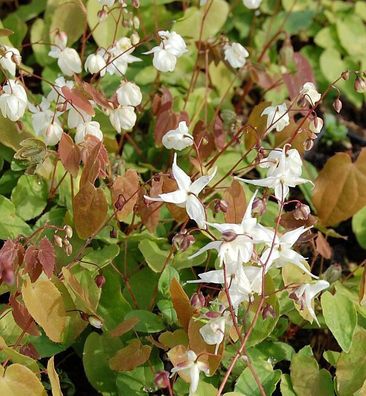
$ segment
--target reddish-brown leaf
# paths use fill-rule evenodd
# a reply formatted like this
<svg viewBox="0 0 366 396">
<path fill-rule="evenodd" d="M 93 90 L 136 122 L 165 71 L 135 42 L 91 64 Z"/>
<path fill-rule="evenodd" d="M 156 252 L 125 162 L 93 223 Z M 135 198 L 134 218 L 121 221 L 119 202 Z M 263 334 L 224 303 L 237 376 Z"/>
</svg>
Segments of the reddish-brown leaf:
<svg viewBox="0 0 366 396">
<path fill-rule="evenodd" d="M 90 84 L 86 82 L 82 82 L 82 87 L 92 100 L 101 106 L 105 108 L 112 108 L 111 104 L 110 103 L 104 95 L 93 86 Z"/>
<path fill-rule="evenodd" d="M 195 125 L 193 130 L 193 134 L 194 140 L 199 149 L 201 159 L 207 159 L 215 149 L 215 140 L 213 134 L 209 133 L 205 124 L 203 121 L 199 120 Z"/>
<path fill-rule="evenodd" d="M 44 237 L 40 242 L 39 246 L 38 255 L 38 259 L 46 275 L 47 275 L 50 279 L 53 274 L 55 268 L 56 260 L 55 251 L 53 246 L 50 242 L 47 237 Z"/>
<path fill-rule="evenodd" d="M 188 297 L 184 290 L 177 279 L 173 278 L 170 284 L 170 290 L 172 302 L 175 310 L 177 314 L 178 319 L 180 323 L 187 332 L 189 323 L 193 314 L 193 310 Z"/>
<path fill-rule="evenodd" d="M 70 88 L 65 85 L 61 89 L 61 91 L 66 100 L 71 104 L 89 115 L 94 116 L 95 113 L 93 107 L 89 101 L 81 91 L 75 88 Z"/>
<path fill-rule="evenodd" d="M 27 333 L 34 336 L 38 336 L 41 335 L 35 322 L 24 305 L 17 300 L 14 295 L 10 295 L 9 304 L 12 308 L 12 314 L 15 321 L 19 327 Z"/>
<path fill-rule="evenodd" d="M 112 370 L 125 372 L 126 371 L 130 371 L 139 366 L 145 363 L 149 359 L 151 352 L 152 348 L 147 345 L 142 345 L 139 339 L 132 339 L 126 347 L 118 351 L 109 361 L 109 365 Z"/>
<path fill-rule="evenodd" d="M 79 165 L 81 160 L 81 155 L 79 147 L 74 143 L 71 137 L 67 133 L 63 133 L 61 140 L 58 147 L 58 152 L 61 162 L 66 170 L 74 177 L 76 177 L 78 173 L 79 169 Z"/>
<path fill-rule="evenodd" d="M 24 268 L 26 273 L 28 273 L 32 282 L 36 281 L 40 275 L 42 271 L 42 266 L 39 261 L 38 256 L 38 250 L 35 246 L 31 245 L 27 249 L 25 253 L 24 260 L 25 266 Z"/>
<path fill-rule="evenodd" d="M 132 317 L 130 318 L 125 320 L 121 323 L 109 333 L 113 337 L 119 337 L 133 329 L 135 326 L 140 320 L 140 319 L 136 317 Z"/>
<path fill-rule="evenodd" d="M 161 91 L 161 96 L 160 94 L 156 94 L 153 99 L 152 109 L 154 114 L 157 115 L 171 109 L 172 107 L 173 102 L 173 98 L 170 92 L 167 88 L 162 88 Z"/>
<path fill-rule="evenodd" d="M 159 113 L 157 116 L 155 128 L 154 132 L 155 144 L 157 145 L 161 145 L 162 139 L 162 138 L 169 130 L 176 129 L 178 125 L 178 115 L 170 110 L 167 110 L 167 111 Z"/>
<path fill-rule="evenodd" d="M 24 250 L 23 246 L 19 243 L 11 240 L 7 240 L 4 244 L 0 250 L 0 285 L 3 281 L 7 282 L 12 283 L 14 275 L 14 271 L 23 260 Z"/>
<path fill-rule="evenodd" d="M 317 213 L 323 225 L 327 226 L 334 225 L 351 217 L 359 210 L 366 205 L 366 148 L 363 148 L 360 153 L 356 161 L 352 162 L 351 157 L 346 153 L 338 153 L 328 160 L 316 179 L 313 194 L 313 202 L 317 210 Z"/>
<path fill-rule="evenodd" d="M 244 190 L 241 183 L 234 179 L 230 187 L 226 189 L 223 198 L 227 202 L 228 206 L 227 212 L 225 214 L 225 221 L 228 223 L 238 224 L 241 223 L 243 217 L 246 209 L 246 199 L 245 195 Z"/>
<path fill-rule="evenodd" d="M 85 239 L 92 236 L 100 230 L 104 224 L 107 216 L 108 204 L 103 191 L 94 187 L 90 182 L 86 182 L 75 196 L 73 200 L 73 207 L 75 228 L 80 238 Z"/>
<path fill-rule="evenodd" d="M 217 115 L 215 119 L 214 125 L 213 128 L 213 133 L 214 137 L 215 145 L 218 150 L 222 150 L 224 148 L 225 144 L 225 135 L 224 126 L 222 121 L 219 115 Z"/>
<path fill-rule="evenodd" d="M 142 222 L 150 232 L 154 233 L 159 222 L 160 216 L 160 209 L 163 203 L 159 202 L 150 202 L 146 203 L 144 197 L 146 194 L 145 188 L 141 187 L 140 189 L 138 203 L 138 212 L 141 218 Z M 150 191 L 148 195 L 155 197 L 162 193 L 163 180 L 160 176 L 157 180 L 153 179 L 151 185 Z"/>
<path fill-rule="evenodd" d="M 317 235 L 316 242 L 316 250 L 320 255 L 326 259 L 330 259 L 332 256 L 332 249 L 328 242 L 320 231 L 319 230 Z"/>
<path fill-rule="evenodd" d="M 135 204 L 137 203 L 139 190 L 139 177 L 136 171 L 132 169 L 128 169 L 123 176 L 118 176 L 115 180 L 112 187 L 112 197 L 114 205 L 117 201 L 121 204 L 122 208 L 117 211 L 117 217 L 120 222 L 127 217 L 134 209 Z"/>
<path fill-rule="evenodd" d="M 90 179 L 92 179 L 97 168 L 100 170 L 96 177 L 100 177 L 102 178 L 106 177 L 107 173 L 106 171 L 108 163 L 108 155 L 107 151 L 102 143 L 95 137 L 91 135 L 87 135 L 82 145 L 81 155 L 82 161 L 85 167 L 93 168 L 95 169 L 90 169 Z M 89 177 L 88 175 L 85 175 L 85 179 Z M 94 180 L 92 183 L 94 183 L 95 179 Z"/>
<path fill-rule="evenodd" d="M 269 102 L 261 102 L 253 108 L 248 120 L 247 124 L 248 128 L 245 134 L 245 147 L 248 149 L 253 147 L 261 140 L 264 135 L 266 131 L 267 125 L 267 116 L 261 116 L 263 110 L 272 104 Z"/>
</svg>

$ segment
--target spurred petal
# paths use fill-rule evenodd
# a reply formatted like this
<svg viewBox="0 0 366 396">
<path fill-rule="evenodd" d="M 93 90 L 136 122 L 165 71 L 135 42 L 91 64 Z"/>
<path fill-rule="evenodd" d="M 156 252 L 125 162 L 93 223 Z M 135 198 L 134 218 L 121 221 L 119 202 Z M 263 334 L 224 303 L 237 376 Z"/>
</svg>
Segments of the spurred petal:
<svg viewBox="0 0 366 396">
<path fill-rule="evenodd" d="M 192 259 L 196 257 L 209 250 L 214 249 L 218 251 L 222 242 L 220 241 L 213 241 L 211 242 L 210 242 L 206 245 L 200 249 L 195 253 L 192 255 L 188 257 L 188 259 Z"/>
<path fill-rule="evenodd" d="M 185 202 L 187 198 L 187 196 L 186 192 L 181 190 L 179 190 L 172 192 L 163 194 L 159 194 L 159 197 L 165 202 L 179 204 L 181 204 Z"/>
<path fill-rule="evenodd" d="M 214 177 L 216 173 L 217 169 L 218 168 L 214 168 L 214 169 L 210 175 L 201 176 L 200 178 L 193 182 L 191 186 L 190 187 L 190 192 L 191 192 L 196 195 L 198 195 L 210 182 Z"/>
<path fill-rule="evenodd" d="M 198 227 L 203 228 L 201 229 L 206 229 L 206 215 L 204 207 L 200 200 L 194 195 L 193 194 L 189 194 L 186 201 L 186 210 L 189 217 L 197 223 Z"/>
<path fill-rule="evenodd" d="M 177 183 L 180 190 L 183 190 L 187 192 L 189 191 L 191 184 L 191 180 L 189 176 L 177 165 L 177 155 L 175 152 L 172 168 L 172 172 L 173 176 Z"/>
<path fill-rule="evenodd" d="M 285 244 L 287 247 L 291 247 L 305 231 L 309 230 L 312 227 L 306 228 L 304 226 L 300 226 L 302 227 L 297 228 L 286 233 L 282 236 L 280 238 L 280 242 L 281 244 Z"/>
<path fill-rule="evenodd" d="M 256 190 L 249 202 L 246 209 L 245 213 L 242 220 L 242 225 L 246 219 L 248 219 L 252 218 L 252 213 L 251 215 L 252 209 L 252 207 L 254 200 L 256 197 L 258 190 Z"/>
</svg>

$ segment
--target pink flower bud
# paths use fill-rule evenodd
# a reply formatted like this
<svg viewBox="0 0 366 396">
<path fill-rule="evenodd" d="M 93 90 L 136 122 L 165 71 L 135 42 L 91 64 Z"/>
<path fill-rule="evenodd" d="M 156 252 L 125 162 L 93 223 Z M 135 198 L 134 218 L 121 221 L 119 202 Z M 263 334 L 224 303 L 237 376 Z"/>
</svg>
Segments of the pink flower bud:
<svg viewBox="0 0 366 396">
<path fill-rule="evenodd" d="M 69 225 L 65 225 L 64 228 L 66 235 L 68 238 L 72 238 L 73 234 L 73 230 L 72 229 Z"/>
<path fill-rule="evenodd" d="M 164 389 L 170 387 L 169 373 L 165 371 L 159 371 L 155 376 L 154 381 L 157 387 L 161 389 Z"/>
<path fill-rule="evenodd" d="M 205 306 L 206 301 L 204 295 L 200 292 L 196 292 L 198 293 L 194 293 L 191 297 L 190 302 L 192 306 L 195 310 L 198 310 Z"/>
<path fill-rule="evenodd" d="M 253 203 L 252 209 L 252 213 L 257 215 L 260 216 L 264 214 L 266 210 L 267 205 L 265 200 L 262 198 L 256 198 Z"/>
<path fill-rule="evenodd" d="M 359 76 L 357 76 L 355 80 L 354 87 L 355 91 L 359 93 L 363 93 L 366 92 L 366 82 L 364 78 Z"/>
<path fill-rule="evenodd" d="M 217 200 L 215 203 L 214 208 L 215 212 L 219 213 L 220 212 L 226 213 L 228 208 L 228 205 L 226 201 L 222 200 Z"/>
<path fill-rule="evenodd" d="M 117 238 L 118 234 L 117 235 L 117 230 L 116 230 L 113 228 L 110 232 L 110 237 L 113 238 Z"/>
<path fill-rule="evenodd" d="M 195 241 L 195 239 L 193 235 L 187 234 L 187 230 L 183 230 L 174 236 L 172 240 L 173 244 L 177 250 L 179 250 L 183 252 L 189 248 Z"/>
<path fill-rule="evenodd" d="M 99 11 L 97 13 L 97 17 L 99 21 L 100 22 L 104 21 L 107 18 L 108 14 L 104 7 Z"/>
<path fill-rule="evenodd" d="M 230 230 L 229 230 L 222 233 L 222 240 L 225 242 L 231 242 L 235 240 L 237 236 L 237 235 L 234 231 Z"/>
<path fill-rule="evenodd" d="M 96 284 L 98 288 L 102 288 L 104 285 L 106 281 L 105 277 L 101 274 L 100 274 L 96 276 L 95 281 Z"/>
<path fill-rule="evenodd" d="M 55 234 L 54 237 L 54 241 L 57 246 L 61 248 L 62 248 L 63 244 L 63 242 L 62 238 L 58 235 Z"/>
<path fill-rule="evenodd" d="M 293 211 L 293 215 L 296 220 L 306 220 L 308 219 L 311 212 L 309 206 L 301 203 L 298 203 L 296 206 L 295 210 Z"/>
<path fill-rule="evenodd" d="M 342 103 L 340 99 L 338 97 L 333 103 L 333 107 L 337 113 L 341 113 L 340 112 L 342 108 Z"/>
<path fill-rule="evenodd" d="M 344 81 L 345 79 L 345 81 L 349 79 L 350 75 L 349 71 L 345 71 L 343 72 L 342 72 L 341 76 Z"/>
<path fill-rule="evenodd" d="M 124 206 L 126 201 L 122 194 L 120 194 L 117 199 L 114 205 L 117 211 L 123 210 L 122 209 Z"/>
</svg>

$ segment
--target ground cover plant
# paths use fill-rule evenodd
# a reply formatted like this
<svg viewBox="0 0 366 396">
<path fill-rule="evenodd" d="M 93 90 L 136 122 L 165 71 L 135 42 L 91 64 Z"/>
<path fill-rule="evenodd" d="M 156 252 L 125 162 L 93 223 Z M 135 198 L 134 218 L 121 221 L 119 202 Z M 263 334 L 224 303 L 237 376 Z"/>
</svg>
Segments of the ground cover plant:
<svg viewBox="0 0 366 396">
<path fill-rule="evenodd" d="M 209 396 L 213 395 L 358 396 L 366 394 L 366 165 L 365 73 L 366 7 L 364 1 L 226 0 L 187 1 L 153 0 L 35 0 L 31 1 L 2 1 L 0 11 L 0 359 L 0 395 L 12 396 L 65 395 L 146 395 Z"/>
</svg>

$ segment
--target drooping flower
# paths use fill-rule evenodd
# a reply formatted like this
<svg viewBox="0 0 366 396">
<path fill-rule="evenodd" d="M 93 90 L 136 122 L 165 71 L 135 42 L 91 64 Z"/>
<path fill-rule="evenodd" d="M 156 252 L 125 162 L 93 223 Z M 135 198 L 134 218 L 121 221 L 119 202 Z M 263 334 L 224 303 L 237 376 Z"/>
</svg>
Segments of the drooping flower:
<svg viewBox="0 0 366 396">
<path fill-rule="evenodd" d="M 57 59 L 58 65 L 64 75 L 71 76 L 76 73 L 80 73 L 82 70 L 82 66 L 81 61 L 79 55 L 76 50 L 72 48 L 66 47 L 67 41 L 67 36 L 65 32 L 58 32 L 55 36 L 54 43 L 51 47 L 51 50 L 48 55 L 52 57 Z"/>
<path fill-rule="evenodd" d="M 66 86 L 70 89 L 74 87 L 74 82 L 70 80 L 65 80 L 64 76 L 59 76 L 55 81 L 53 85 L 51 90 L 47 96 L 47 100 L 48 102 L 57 101 L 57 99 L 61 97 L 61 99 L 63 99 L 61 96 L 62 94 L 61 88 L 65 86 Z"/>
<path fill-rule="evenodd" d="M 87 58 L 85 62 L 84 67 L 86 71 L 92 74 L 100 73 L 101 78 L 105 75 L 106 71 L 106 62 L 105 58 L 106 52 L 104 49 L 100 49 L 94 54 L 90 54 Z"/>
<path fill-rule="evenodd" d="M 204 206 L 198 198 L 199 193 L 206 187 L 216 174 L 216 167 L 210 175 L 202 176 L 193 182 L 192 182 L 190 178 L 182 169 L 178 167 L 176 160 L 177 160 L 177 156 L 175 152 L 172 168 L 172 174 L 178 186 L 178 190 L 168 193 L 161 194 L 157 197 L 144 196 L 148 200 L 162 202 L 173 203 L 180 207 L 185 208 L 189 218 L 195 221 L 199 227 L 205 229 L 206 227 L 206 215 Z"/>
<path fill-rule="evenodd" d="M 249 9 L 257 9 L 259 8 L 262 1 L 263 0 L 243 0 L 243 4 Z"/>
<path fill-rule="evenodd" d="M 326 289 L 331 285 L 325 280 L 319 280 L 313 283 L 307 283 L 300 286 L 293 292 L 301 306 L 304 310 L 304 308 L 308 310 L 311 316 L 316 322 L 320 326 L 319 322 L 315 314 L 313 306 L 313 300 L 317 295 L 317 294 Z"/>
<path fill-rule="evenodd" d="M 134 107 L 130 106 L 120 106 L 115 109 L 109 110 L 109 118 L 112 125 L 116 130 L 119 134 L 123 130 L 129 131 L 134 127 L 137 118 Z"/>
<path fill-rule="evenodd" d="M 100 128 L 100 126 L 99 122 L 95 121 L 88 121 L 90 122 L 80 123 L 77 127 L 77 128 L 75 136 L 75 141 L 76 143 L 80 143 L 84 141 L 86 136 L 89 135 L 95 136 L 98 140 L 102 141 L 103 139 L 103 134 Z"/>
<path fill-rule="evenodd" d="M 193 258 L 208 250 L 213 249 L 217 250 L 220 260 L 220 264 L 239 264 L 248 262 L 252 256 L 254 244 L 266 241 L 268 237 L 262 226 L 258 225 L 256 218 L 253 218 L 251 214 L 253 202 L 255 198 L 256 194 L 254 194 L 247 207 L 246 211 L 240 224 L 231 224 L 207 223 L 221 232 L 221 240 L 210 242 L 189 258 Z"/>
<path fill-rule="evenodd" d="M 318 278 L 310 272 L 306 267 L 306 259 L 301 255 L 291 248 L 301 235 L 309 229 L 302 226 L 298 228 L 287 232 L 281 236 L 275 235 L 273 231 L 267 230 L 270 235 L 270 245 L 264 252 L 261 257 L 261 263 L 266 265 L 266 273 L 271 267 L 280 268 L 290 263 L 295 265 L 307 274 L 315 278 Z"/>
<path fill-rule="evenodd" d="M 316 117 L 310 121 L 309 126 L 310 131 L 316 134 L 319 134 L 323 128 L 324 122 L 320 117 Z"/>
<path fill-rule="evenodd" d="M 211 345 L 216 345 L 215 350 L 215 354 L 217 354 L 218 349 L 220 345 L 224 339 L 225 335 L 225 328 L 227 320 L 227 315 L 229 312 L 227 311 L 224 315 L 211 319 L 203 326 L 199 330 L 200 333 L 206 344 Z"/>
<path fill-rule="evenodd" d="M 46 130 L 50 124 L 53 118 L 57 117 L 56 113 L 50 109 L 50 102 L 46 98 L 42 98 L 42 100 L 40 104 L 36 106 L 30 103 L 28 104 L 29 110 L 33 113 L 31 117 L 32 119 L 32 125 L 33 129 L 37 135 L 44 135 Z"/>
<path fill-rule="evenodd" d="M 239 43 L 235 43 L 229 44 L 229 43 L 224 46 L 224 50 L 225 60 L 234 68 L 240 68 L 244 66 L 246 62 L 246 59 L 249 55 L 248 51 Z"/>
<path fill-rule="evenodd" d="M 22 59 L 18 49 L 5 45 L 1 45 L 0 50 L 0 67 L 7 71 L 12 77 L 14 77 L 16 73 L 16 66 L 20 64 Z"/>
<path fill-rule="evenodd" d="M 111 75 L 115 74 L 120 76 L 124 76 L 127 70 L 129 64 L 132 63 L 141 61 L 142 60 L 132 55 L 134 48 L 132 44 L 130 39 L 126 37 L 123 37 L 117 41 L 107 52 L 106 57 L 108 56 L 108 60 L 106 70 Z"/>
<path fill-rule="evenodd" d="M 321 95 L 317 90 L 313 82 L 308 82 L 306 83 L 305 83 L 300 91 L 300 95 L 306 100 L 307 100 L 310 105 L 313 106 L 321 99 Z"/>
<path fill-rule="evenodd" d="M 189 132 L 189 130 L 185 121 L 181 121 L 176 129 L 166 132 L 162 139 L 162 144 L 168 149 L 172 149 L 180 151 L 188 147 L 193 145 L 193 136 Z"/>
<path fill-rule="evenodd" d="M 160 45 L 153 48 L 144 54 L 154 54 L 153 63 L 154 67 L 158 70 L 162 72 L 170 72 L 174 71 L 176 64 L 178 58 L 187 52 L 186 44 L 183 39 L 180 35 L 173 31 L 159 31 L 158 33 L 161 39 Z"/>
<path fill-rule="evenodd" d="M 274 128 L 278 132 L 282 131 L 285 127 L 289 125 L 290 123 L 287 106 L 284 102 L 283 104 L 275 106 L 270 106 L 265 109 L 261 114 L 261 116 L 267 115 L 267 126 L 266 124 L 267 133 L 271 132 Z"/>
<path fill-rule="evenodd" d="M 189 376 L 190 382 L 189 396 L 193 396 L 193 395 L 197 390 L 199 382 L 199 376 L 201 371 L 208 375 L 209 375 L 209 368 L 207 363 L 197 360 L 197 356 L 195 352 L 189 349 L 186 353 L 186 360 L 175 367 L 171 370 L 172 376 L 174 373 L 183 372 Z"/>
<path fill-rule="evenodd" d="M 52 122 L 51 122 L 45 131 L 43 135 L 45 140 L 46 145 L 52 146 L 57 144 L 61 139 L 63 131 L 62 127 L 61 126 L 56 119 Z"/>
<path fill-rule="evenodd" d="M 141 104 L 142 98 L 142 96 L 140 88 L 135 84 L 131 82 L 122 82 L 121 86 L 116 91 L 118 103 L 123 106 L 131 106 L 135 107 Z"/>
<path fill-rule="evenodd" d="M 2 92 L 0 96 L 0 109 L 3 117 L 7 118 L 12 121 L 17 121 L 22 118 L 28 105 L 28 101 L 26 92 L 23 86 L 18 81 L 14 80 L 8 80 L 2 88 Z"/>
<path fill-rule="evenodd" d="M 294 187 L 300 184 L 306 183 L 310 181 L 301 177 L 302 169 L 302 163 L 301 158 L 296 149 L 291 149 L 286 152 L 288 146 L 286 146 L 281 150 L 275 150 L 271 152 L 270 156 L 263 160 L 261 166 L 270 168 L 268 170 L 267 178 L 256 180 L 236 178 L 240 181 L 258 186 L 273 188 L 275 193 L 275 197 L 281 202 L 286 198 L 289 192 L 289 187 Z"/>
</svg>

